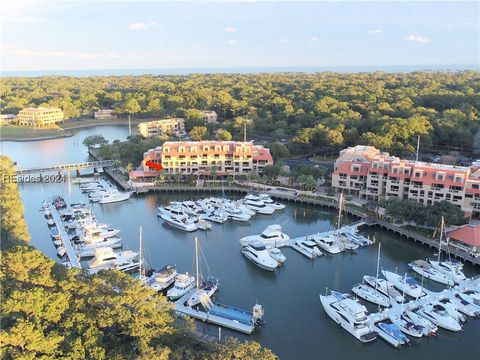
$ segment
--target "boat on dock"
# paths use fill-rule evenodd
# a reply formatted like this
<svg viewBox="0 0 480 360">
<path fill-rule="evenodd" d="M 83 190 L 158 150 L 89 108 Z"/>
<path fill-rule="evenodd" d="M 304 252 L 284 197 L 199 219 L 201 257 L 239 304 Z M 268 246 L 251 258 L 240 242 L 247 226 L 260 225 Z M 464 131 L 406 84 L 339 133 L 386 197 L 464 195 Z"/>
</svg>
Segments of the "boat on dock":
<svg viewBox="0 0 480 360">
<path fill-rule="evenodd" d="M 185 274 L 179 274 L 175 277 L 175 281 L 173 287 L 167 291 L 167 298 L 172 301 L 178 300 L 179 299 L 186 294 L 195 287 L 195 277 L 191 276 L 187 273 Z"/>
<path fill-rule="evenodd" d="M 335 322 L 341 326 L 357 339 L 363 342 L 369 342 L 374 341 L 377 337 L 378 333 L 371 330 L 367 323 L 368 321 L 367 310 L 364 306 L 349 298 L 340 299 L 331 294 L 326 296 L 320 295 L 320 300 L 327 315 Z"/>
<path fill-rule="evenodd" d="M 158 292 L 160 292 L 164 290 L 174 283 L 177 274 L 176 265 L 167 265 L 161 269 L 157 270 L 151 270 L 145 275 L 141 278 L 142 283 L 147 286 Z"/>
<path fill-rule="evenodd" d="M 329 234 L 316 234 L 311 236 L 312 240 L 314 240 L 317 245 L 317 246 L 331 254 L 336 254 L 342 252 L 342 246 L 339 242 L 337 237 L 333 234 L 331 233 L 327 233 Z"/>
<path fill-rule="evenodd" d="M 129 199 L 131 195 L 130 193 L 126 192 L 121 192 L 117 190 L 113 190 L 115 191 L 108 191 L 102 195 L 99 201 L 100 204 L 106 204 L 125 201 Z"/>
<path fill-rule="evenodd" d="M 270 248 L 266 250 L 270 253 L 268 254 L 281 265 L 286 261 L 286 257 L 283 254 L 279 248 Z"/>
<path fill-rule="evenodd" d="M 372 276 L 367 276 L 367 275 L 363 277 L 365 282 L 383 294 L 387 296 L 398 303 L 404 302 L 404 298 L 399 291 L 395 289 L 394 285 L 390 282 L 384 279 L 376 278 Z"/>
<path fill-rule="evenodd" d="M 395 273 L 386 270 L 382 270 L 382 273 L 388 281 L 392 283 L 396 288 L 402 291 L 406 294 L 414 298 L 419 298 L 425 295 L 425 293 L 422 289 L 413 278 L 407 276 L 403 277 Z"/>
<path fill-rule="evenodd" d="M 259 214 L 269 215 L 274 214 L 275 210 L 274 208 L 269 206 L 262 201 L 260 200 L 253 200 L 245 199 L 243 203 L 244 203 L 245 206 Z"/>
<path fill-rule="evenodd" d="M 411 268 L 414 271 L 423 277 L 437 282 L 445 285 L 454 286 L 454 281 L 434 268 L 431 264 L 423 260 L 416 260 L 408 264 Z"/>
<path fill-rule="evenodd" d="M 274 271 L 279 265 L 278 261 L 271 257 L 264 244 L 256 240 L 251 242 L 247 245 L 242 247 L 241 251 L 244 256 L 260 268 L 267 271 Z"/>
<path fill-rule="evenodd" d="M 451 331 L 460 331 L 462 328 L 460 324 L 450 315 L 443 305 L 439 304 L 424 304 L 418 311 L 418 314 L 438 326 Z"/>
<path fill-rule="evenodd" d="M 114 252 L 112 248 L 105 247 L 95 249 L 95 255 L 93 259 L 88 262 L 88 268 L 91 273 L 95 273 L 102 270 L 110 269 L 114 269 L 126 272 L 130 272 L 136 270 L 140 265 L 140 261 L 135 261 L 135 259 L 138 255 L 138 253 L 131 251 Z"/>
<path fill-rule="evenodd" d="M 424 336 L 436 336 L 437 334 L 438 328 L 435 324 L 423 317 L 419 315 L 413 311 L 408 310 L 403 313 L 404 317 L 409 321 L 417 325 L 423 326 L 424 328 Z"/>
<path fill-rule="evenodd" d="M 419 338 L 423 336 L 425 331 L 424 326 L 418 325 L 411 321 L 401 313 L 395 312 L 397 313 L 390 313 L 389 319 L 404 333 L 413 337 Z"/>
<path fill-rule="evenodd" d="M 254 241 L 259 241 L 263 243 L 267 248 L 275 247 L 279 244 L 283 244 L 291 238 L 287 234 L 283 233 L 281 225 L 274 224 L 268 226 L 263 230 L 261 234 L 257 235 L 252 235 L 244 237 L 239 240 L 242 245 L 245 246 Z"/>
<path fill-rule="evenodd" d="M 291 247 L 306 256 L 311 259 L 314 259 L 323 255 L 324 255 L 316 246 L 316 242 L 306 239 L 297 239 L 292 245 L 291 243 Z"/>
<path fill-rule="evenodd" d="M 402 332 L 400 328 L 396 325 L 392 323 L 382 322 L 378 322 L 380 323 L 376 324 L 378 331 L 378 335 L 383 339 L 387 341 L 387 342 L 395 347 L 400 347 L 400 346 L 408 344 L 410 340 Z"/>
<path fill-rule="evenodd" d="M 385 307 L 390 307 L 390 298 L 389 298 L 378 291 L 374 288 L 363 284 L 358 284 L 352 288 L 352 292 L 359 297 L 372 303 Z"/>
<path fill-rule="evenodd" d="M 195 221 L 195 220 L 187 216 L 174 215 L 170 214 L 161 214 L 161 218 L 165 221 L 166 224 L 177 229 L 188 232 L 192 232 L 198 229 L 198 225 Z"/>
<path fill-rule="evenodd" d="M 56 240 L 60 240 L 60 234 L 59 230 L 56 225 L 51 227 L 50 228 L 50 234 L 52 238 L 52 239 Z"/>
</svg>

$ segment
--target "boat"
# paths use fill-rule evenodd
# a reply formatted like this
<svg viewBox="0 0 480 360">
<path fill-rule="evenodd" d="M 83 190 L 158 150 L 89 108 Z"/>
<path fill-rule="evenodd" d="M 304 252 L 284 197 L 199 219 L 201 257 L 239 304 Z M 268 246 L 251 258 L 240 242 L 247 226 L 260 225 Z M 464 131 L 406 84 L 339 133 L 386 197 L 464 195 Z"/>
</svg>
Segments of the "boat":
<svg viewBox="0 0 480 360">
<path fill-rule="evenodd" d="M 480 307 L 476 305 L 465 300 L 457 293 L 453 297 L 449 297 L 449 301 L 462 313 L 472 317 L 479 318 L 480 318 Z"/>
<path fill-rule="evenodd" d="M 61 257 L 62 257 L 66 254 L 66 250 L 65 247 L 61 246 L 57 248 L 57 255 Z"/>
<path fill-rule="evenodd" d="M 258 200 L 258 201 L 253 200 L 245 199 L 243 204 L 252 210 L 260 214 L 270 215 L 274 213 L 275 209 L 274 208 L 267 205 L 262 201 Z"/>
<path fill-rule="evenodd" d="M 337 236 L 339 247 L 343 250 L 355 250 L 359 248 L 359 245 L 356 243 L 352 241 L 345 236 L 341 235 L 338 234 Z"/>
<path fill-rule="evenodd" d="M 186 294 L 195 287 L 195 277 L 191 276 L 187 273 L 185 274 L 179 274 L 175 277 L 175 281 L 173 287 L 167 291 L 167 296 L 169 300 L 173 301 L 177 300 Z"/>
<path fill-rule="evenodd" d="M 158 207 L 158 212 L 157 216 L 161 217 L 161 215 L 168 215 L 185 217 L 189 217 L 187 213 L 183 210 L 181 206 L 176 205 L 172 205 L 170 206 L 162 207 Z"/>
<path fill-rule="evenodd" d="M 114 252 L 112 248 L 107 247 L 96 248 L 94 258 L 88 262 L 89 271 L 93 273 L 97 272 L 101 270 L 110 269 L 114 269 L 122 271 L 129 272 L 139 268 L 141 262 L 134 259 L 138 256 L 138 253 L 131 251 Z"/>
<path fill-rule="evenodd" d="M 223 209 L 223 214 L 229 218 L 236 221 L 245 222 L 249 221 L 251 219 L 251 215 L 249 215 L 240 210 L 241 209 L 231 207 L 227 207 Z"/>
<path fill-rule="evenodd" d="M 283 254 L 279 248 L 270 248 L 266 250 L 270 253 L 268 254 L 281 265 L 286 261 L 286 257 Z"/>
<path fill-rule="evenodd" d="M 390 312 L 389 318 L 392 322 L 394 324 L 404 333 L 413 337 L 419 338 L 423 336 L 425 331 L 424 326 L 418 325 L 411 321 L 406 317 L 399 313 L 394 313 Z"/>
<path fill-rule="evenodd" d="M 360 246 L 368 246 L 373 244 L 373 242 L 363 236 L 357 234 L 357 230 L 355 228 L 348 226 L 343 226 L 345 227 L 341 228 L 341 233 L 347 237 L 348 239 L 357 244 Z"/>
<path fill-rule="evenodd" d="M 446 261 L 441 261 L 442 242 L 445 231 L 445 223 L 443 215 L 441 221 L 440 231 L 438 252 L 438 256 L 436 261 L 431 259 L 429 261 L 433 268 L 458 283 L 463 281 L 467 278 L 463 272 L 463 265 L 461 262 L 450 259 Z M 448 241 L 448 237 L 447 236 L 447 251 L 450 256 L 449 250 Z"/>
<path fill-rule="evenodd" d="M 271 207 L 275 209 L 276 210 L 281 210 L 285 209 L 286 206 L 283 204 L 272 200 L 268 194 L 262 193 L 264 194 L 259 194 L 258 198 L 266 204 L 266 205 Z"/>
<path fill-rule="evenodd" d="M 316 243 L 314 241 L 308 240 L 300 240 L 302 239 L 295 241 L 295 245 L 304 252 L 308 254 L 313 258 L 315 258 L 323 255 L 323 253 L 316 247 Z"/>
<path fill-rule="evenodd" d="M 179 216 L 168 214 L 162 214 L 161 217 L 165 222 L 167 224 L 175 228 L 185 231 L 190 232 L 194 231 L 198 229 L 198 225 L 195 221 L 195 220 L 190 218 L 187 216 Z"/>
<path fill-rule="evenodd" d="M 392 283 L 384 279 L 375 278 L 375 277 L 366 275 L 363 278 L 365 282 L 374 288 L 376 288 L 378 291 L 392 299 L 398 303 L 404 302 L 404 298 L 400 292 L 396 290 Z"/>
<path fill-rule="evenodd" d="M 57 227 L 58 226 L 54 226 L 50 227 L 50 234 L 53 239 L 58 240 L 60 239 L 60 235 L 59 230 Z"/>
<path fill-rule="evenodd" d="M 372 341 L 376 339 L 378 334 L 370 329 L 368 325 L 367 309 L 362 305 L 355 301 L 347 298 L 343 299 L 339 299 L 333 295 L 328 295 L 326 296 L 320 295 L 320 300 L 327 315 L 334 321 L 341 326 L 357 339 L 364 343 Z"/>
<path fill-rule="evenodd" d="M 249 245 L 248 244 L 253 241 L 259 241 L 263 243 L 267 248 L 273 247 L 277 247 L 277 242 L 287 242 L 290 238 L 289 236 L 281 231 L 282 227 L 278 224 L 274 224 L 269 226 L 259 235 L 253 235 L 245 237 L 239 240 L 243 246 Z"/>
<path fill-rule="evenodd" d="M 58 210 L 65 209 L 67 206 L 65 201 L 63 197 L 59 196 L 54 196 L 53 199 L 52 203 L 55 207 Z"/>
<path fill-rule="evenodd" d="M 438 328 L 434 323 L 419 315 L 413 311 L 408 310 L 403 313 L 403 315 L 405 318 L 413 323 L 424 327 L 424 335 L 435 336 L 437 335 Z"/>
<path fill-rule="evenodd" d="M 401 344 L 401 345 L 408 344 L 410 340 L 407 337 L 407 336 L 403 334 L 400 328 L 396 325 L 392 323 L 381 322 L 377 324 L 378 328 L 379 328 L 390 336 Z"/>
<path fill-rule="evenodd" d="M 480 307 L 480 294 L 474 291 L 470 290 L 464 290 L 456 294 L 464 300 L 471 304 L 473 304 L 479 307 Z"/>
<path fill-rule="evenodd" d="M 216 211 L 206 215 L 201 215 L 201 217 L 202 219 L 211 221 L 217 223 L 221 224 L 225 223 L 228 219 L 228 217 L 222 213 L 218 211 Z"/>
<path fill-rule="evenodd" d="M 396 288 L 402 291 L 406 294 L 414 298 L 419 298 L 425 295 L 421 287 L 416 282 L 413 278 L 407 276 L 403 277 L 395 273 L 384 270 L 382 270 L 382 273 L 388 281 L 392 283 Z"/>
<path fill-rule="evenodd" d="M 55 225 L 55 222 L 53 218 L 50 218 L 46 220 L 48 226 L 52 226 Z"/>
<path fill-rule="evenodd" d="M 152 271 L 142 279 L 143 283 L 147 286 L 153 289 L 158 292 L 165 290 L 167 288 L 174 283 L 175 279 L 177 275 L 176 266 L 174 265 L 167 265 L 159 270 Z"/>
<path fill-rule="evenodd" d="M 358 284 L 352 288 L 352 292 L 359 297 L 373 303 L 385 307 L 391 306 L 389 298 L 373 288 L 363 284 Z"/>
<path fill-rule="evenodd" d="M 316 243 L 320 248 L 325 250 L 331 254 L 336 254 L 341 252 L 343 250 L 339 246 L 337 238 L 335 235 L 331 234 L 324 235 L 316 234 L 317 235 L 313 235 L 313 238 Z"/>
<path fill-rule="evenodd" d="M 448 313 L 444 306 L 440 304 L 425 304 L 418 310 L 418 314 L 438 326 L 451 331 L 460 331 L 462 328 L 460 324 Z"/>
<path fill-rule="evenodd" d="M 414 271 L 423 277 L 427 278 L 427 279 L 435 281 L 442 284 L 452 286 L 454 285 L 454 281 L 434 268 L 431 264 L 423 260 L 416 260 L 408 264 L 411 268 Z"/>
<path fill-rule="evenodd" d="M 277 261 L 271 257 L 264 244 L 258 241 L 254 241 L 243 247 L 241 251 L 244 256 L 256 265 L 262 269 L 269 271 L 274 271 L 279 265 L 278 261 Z"/>
<path fill-rule="evenodd" d="M 443 306 L 449 314 L 451 316 L 458 322 L 463 325 L 467 320 L 467 319 L 464 314 L 461 313 L 454 304 L 447 299 L 445 298 L 446 299 L 441 299 L 431 303 L 434 305 L 439 304 Z"/>
<path fill-rule="evenodd" d="M 114 191 L 110 191 L 103 194 L 99 201 L 100 204 L 105 204 L 119 202 L 127 200 L 130 198 L 130 193 L 126 192 L 121 192 L 116 190 Z"/>
<path fill-rule="evenodd" d="M 212 224 L 206 220 L 202 219 L 198 219 L 196 222 L 198 229 L 206 231 L 212 229 Z"/>
<path fill-rule="evenodd" d="M 256 214 L 256 212 L 252 210 L 245 205 L 240 201 L 242 200 L 239 200 L 232 205 L 237 208 L 241 211 L 248 215 L 252 216 Z"/>
<path fill-rule="evenodd" d="M 200 272 L 199 253 L 199 246 L 198 239 L 196 236 L 195 241 L 195 259 L 196 273 L 195 290 L 190 296 L 186 302 L 187 306 L 193 307 L 199 304 L 199 303 L 207 301 L 217 291 L 219 284 L 219 278 L 212 276 L 208 276 L 200 285 L 200 280 L 201 276 Z"/>
</svg>

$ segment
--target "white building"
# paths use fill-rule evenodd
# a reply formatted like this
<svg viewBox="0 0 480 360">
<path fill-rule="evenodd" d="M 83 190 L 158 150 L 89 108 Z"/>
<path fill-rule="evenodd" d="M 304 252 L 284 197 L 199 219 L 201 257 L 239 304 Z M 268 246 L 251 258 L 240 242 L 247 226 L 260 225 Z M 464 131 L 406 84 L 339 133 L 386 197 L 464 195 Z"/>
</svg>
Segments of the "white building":
<svg viewBox="0 0 480 360">
<path fill-rule="evenodd" d="M 94 114 L 94 118 L 97 119 L 108 119 L 117 118 L 117 116 L 118 115 L 114 114 L 114 110 L 106 109 L 104 110 L 100 110 L 95 112 Z"/>
</svg>

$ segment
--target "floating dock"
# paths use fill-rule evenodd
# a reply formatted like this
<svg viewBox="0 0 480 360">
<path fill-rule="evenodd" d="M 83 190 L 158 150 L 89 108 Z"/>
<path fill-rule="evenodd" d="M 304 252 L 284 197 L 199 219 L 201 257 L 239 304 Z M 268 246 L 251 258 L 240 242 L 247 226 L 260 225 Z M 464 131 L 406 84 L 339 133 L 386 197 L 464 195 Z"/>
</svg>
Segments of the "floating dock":
<svg viewBox="0 0 480 360">
<path fill-rule="evenodd" d="M 82 267 L 77 257 L 77 254 L 64 227 L 63 222 L 60 217 L 59 213 L 55 206 L 49 205 L 50 210 L 56 226 L 59 232 L 62 242 L 62 244 L 66 251 L 67 257 L 72 267 L 81 269 Z"/>
<path fill-rule="evenodd" d="M 217 325 L 234 330 L 247 334 L 251 334 L 256 329 L 252 321 L 252 317 L 247 319 L 249 313 L 245 311 L 228 306 L 214 305 L 212 307 L 214 314 L 204 311 L 197 307 L 195 308 L 189 307 L 184 305 L 188 298 L 197 290 L 193 289 L 181 298 L 175 303 L 175 311 L 179 314 L 189 316 L 198 320 L 211 323 Z"/>
</svg>

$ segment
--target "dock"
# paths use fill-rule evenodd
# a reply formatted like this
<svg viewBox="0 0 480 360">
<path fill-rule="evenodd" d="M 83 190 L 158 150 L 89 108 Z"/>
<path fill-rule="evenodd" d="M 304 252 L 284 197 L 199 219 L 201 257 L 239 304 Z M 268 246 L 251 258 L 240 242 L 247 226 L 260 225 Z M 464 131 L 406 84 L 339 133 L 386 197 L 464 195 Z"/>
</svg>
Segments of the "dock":
<svg viewBox="0 0 480 360">
<path fill-rule="evenodd" d="M 201 321 L 211 323 L 222 327 L 227 328 L 247 334 L 252 334 L 255 329 L 254 323 L 248 324 L 242 323 L 238 321 L 215 315 L 209 313 L 196 307 L 197 308 L 192 308 L 184 305 L 188 298 L 197 290 L 193 289 L 177 301 L 175 303 L 175 310 L 177 314 L 194 318 Z"/>
<path fill-rule="evenodd" d="M 62 242 L 63 246 L 66 251 L 67 257 L 72 267 L 81 269 L 82 267 L 77 257 L 77 253 L 73 246 L 67 233 L 64 226 L 59 213 L 55 206 L 50 205 L 49 207 L 51 211 L 55 224 L 59 232 Z"/>
</svg>

